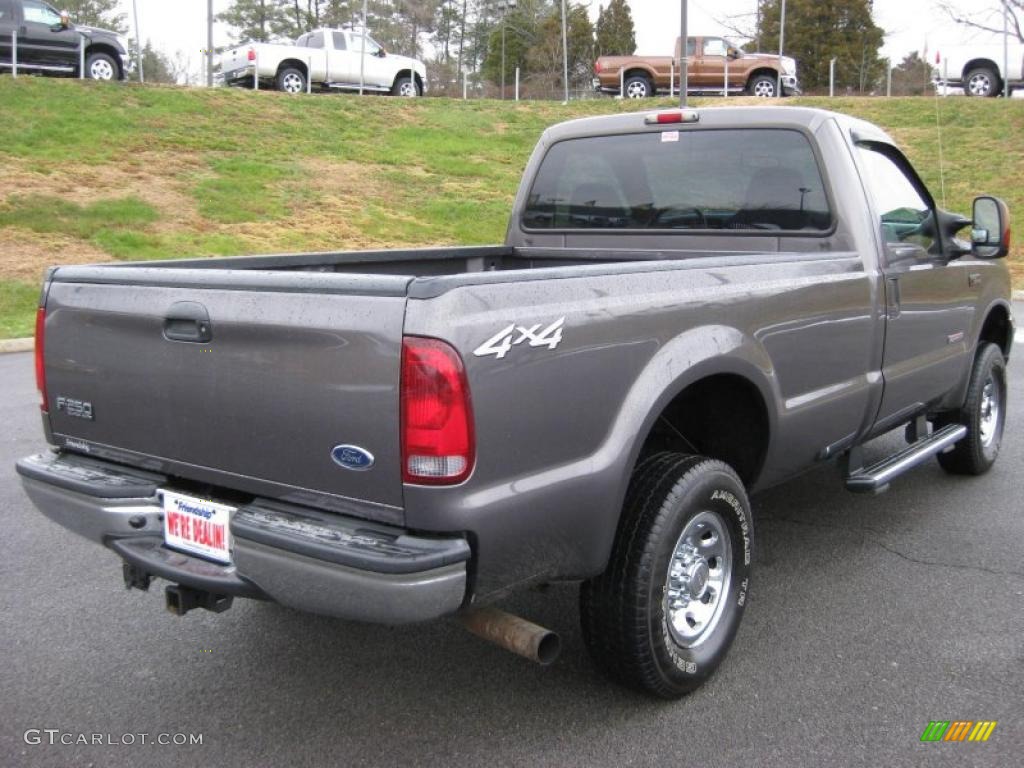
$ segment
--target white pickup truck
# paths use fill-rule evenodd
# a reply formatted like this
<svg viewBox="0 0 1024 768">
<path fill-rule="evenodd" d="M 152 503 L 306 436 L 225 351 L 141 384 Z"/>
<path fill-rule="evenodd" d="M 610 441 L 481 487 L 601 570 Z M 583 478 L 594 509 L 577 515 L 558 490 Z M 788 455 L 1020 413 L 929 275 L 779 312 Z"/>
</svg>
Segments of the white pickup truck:
<svg viewBox="0 0 1024 768">
<path fill-rule="evenodd" d="M 1002 42 L 987 44 L 952 45 L 940 48 L 941 63 L 939 64 L 938 81 L 950 86 L 963 88 L 965 96 L 994 97 L 1004 92 L 1004 85 L 1008 85 L 1011 93 L 1016 89 L 1024 89 L 1024 44 L 1012 44 L 1007 49 L 1007 71 L 1003 72 L 1004 52 Z"/>
<path fill-rule="evenodd" d="M 426 91 L 426 70 L 423 63 L 415 59 L 389 53 L 369 36 L 357 30 L 323 28 L 301 35 L 293 45 L 264 43 L 248 43 L 227 51 L 221 56 L 220 69 L 225 85 L 253 85 L 253 77 L 258 78 L 260 87 L 265 83 L 287 93 L 301 93 L 311 86 L 321 89 L 358 90 L 362 81 L 364 90 L 413 97 L 421 95 Z"/>
</svg>

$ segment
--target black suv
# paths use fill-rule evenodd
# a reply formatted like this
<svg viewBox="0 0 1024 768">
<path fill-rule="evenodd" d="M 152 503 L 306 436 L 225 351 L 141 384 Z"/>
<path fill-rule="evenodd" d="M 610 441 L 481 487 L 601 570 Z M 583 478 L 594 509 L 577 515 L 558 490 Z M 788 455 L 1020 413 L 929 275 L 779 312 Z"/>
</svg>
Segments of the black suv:
<svg viewBox="0 0 1024 768">
<path fill-rule="evenodd" d="M 131 69 L 128 40 L 113 31 L 72 24 L 66 14 L 62 14 L 47 3 L 36 0 L 0 0 L 0 71 L 10 71 L 16 61 L 19 72 L 66 76 L 80 76 L 81 48 L 84 42 L 86 76 L 96 80 L 123 80 Z M 13 54 L 16 43 L 16 60 Z"/>
</svg>

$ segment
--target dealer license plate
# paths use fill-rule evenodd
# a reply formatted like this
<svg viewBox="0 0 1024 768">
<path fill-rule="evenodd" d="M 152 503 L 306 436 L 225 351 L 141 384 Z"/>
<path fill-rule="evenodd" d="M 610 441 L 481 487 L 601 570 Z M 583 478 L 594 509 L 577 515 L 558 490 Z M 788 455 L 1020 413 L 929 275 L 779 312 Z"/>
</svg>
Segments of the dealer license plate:
<svg viewBox="0 0 1024 768">
<path fill-rule="evenodd" d="M 170 491 L 163 490 L 164 530 L 165 545 L 227 564 L 231 562 L 230 517 L 236 508 L 207 500 Z"/>
</svg>

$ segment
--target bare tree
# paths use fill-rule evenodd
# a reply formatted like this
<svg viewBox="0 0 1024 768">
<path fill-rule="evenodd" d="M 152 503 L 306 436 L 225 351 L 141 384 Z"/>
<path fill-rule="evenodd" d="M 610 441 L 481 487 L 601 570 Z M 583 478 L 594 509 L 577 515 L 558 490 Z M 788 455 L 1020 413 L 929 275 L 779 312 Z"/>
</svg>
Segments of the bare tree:
<svg viewBox="0 0 1024 768">
<path fill-rule="evenodd" d="M 956 23 L 970 28 L 997 34 L 1003 34 L 1003 24 L 1004 2 L 1009 14 L 1009 31 L 1019 42 L 1024 43 L 1024 27 L 1021 22 L 1024 17 L 1024 0 L 992 0 L 980 11 L 977 7 L 981 2 L 972 3 L 970 10 L 964 10 L 963 3 L 950 0 L 940 0 L 935 4 Z"/>
</svg>

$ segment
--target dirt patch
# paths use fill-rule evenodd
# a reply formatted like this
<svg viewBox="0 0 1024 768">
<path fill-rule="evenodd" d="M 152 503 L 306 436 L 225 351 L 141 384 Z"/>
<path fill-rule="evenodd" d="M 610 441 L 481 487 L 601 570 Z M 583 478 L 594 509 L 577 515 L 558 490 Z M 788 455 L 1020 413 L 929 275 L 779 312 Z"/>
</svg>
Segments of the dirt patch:
<svg viewBox="0 0 1024 768">
<path fill-rule="evenodd" d="M 102 199 L 135 197 L 160 210 L 162 226 L 176 230 L 184 223 L 200 219 L 195 199 L 188 191 L 201 176 L 209 175 L 210 171 L 199 161 L 182 155 L 154 152 L 142 152 L 131 156 L 119 164 L 88 165 L 84 164 L 69 165 L 43 172 L 18 159 L 9 160 L 0 171 L 0 203 L 13 196 L 46 196 L 58 198 L 81 205 L 88 205 Z"/>
<path fill-rule="evenodd" d="M 42 234 L 14 228 L 2 228 L 0 232 L 0 280 L 40 281 L 44 272 L 49 266 L 106 262 L 113 260 L 111 256 L 75 238 L 57 234 Z"/>
</svg>

